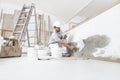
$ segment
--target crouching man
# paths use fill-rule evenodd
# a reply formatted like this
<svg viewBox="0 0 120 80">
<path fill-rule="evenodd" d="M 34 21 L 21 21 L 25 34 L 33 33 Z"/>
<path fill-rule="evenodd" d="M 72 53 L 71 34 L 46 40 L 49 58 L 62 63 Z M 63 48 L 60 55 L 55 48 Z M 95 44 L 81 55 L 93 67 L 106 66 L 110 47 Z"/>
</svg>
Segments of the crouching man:
<svg viewBox="0 0 120 80">
<path fill-rule="evenodd" d="M 61 29 L 60 28 L 61 26 L 59 22 L 55 22 L 53 25 L 54 27 L 54 31 L 51 36 L 48 44 L 50 49 L 51 55 L 53 57 L 58 58 L 63 56 L 62 53 L 63 55 L 63 50 L 65 50 L 65 47 L 71 50 L 74 50 L 76 48 L 73 46 L 69 45 L 64 41 L 64 37 L 62 35 Z M 63 46 L 64 46 L 64 47 L 63 48 Z M 67 50 L 67 49 L 66 48 L 66 50 Z"/>
</svg>

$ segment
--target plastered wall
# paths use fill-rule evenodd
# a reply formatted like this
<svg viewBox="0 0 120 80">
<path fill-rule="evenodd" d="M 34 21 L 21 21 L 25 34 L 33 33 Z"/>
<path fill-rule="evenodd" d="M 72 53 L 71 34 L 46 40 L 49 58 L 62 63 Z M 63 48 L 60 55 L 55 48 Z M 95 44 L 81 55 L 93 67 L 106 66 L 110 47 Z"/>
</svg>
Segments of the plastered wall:
<svg viewBox="0 0 120 80">
<path fill-rule="evenodd" d="M 72 38 L 67 41 L 70 42 L 79 42 L 80 39 L 84 40 L 85 46 L 84 51 L 83 49 L 83 53 L 86 53 L 88 55 L 94 54 L 96 56 L 102 55 L 100 56 L 105 57 L 111 56 L 115 58 L 120 58 L 120 4 L 116 6 L 107 11 L 100 15 L 85 23 L 81 25 L 80 25 L 74 29 L 69 32 L 69 38 Z"/>
</svg>

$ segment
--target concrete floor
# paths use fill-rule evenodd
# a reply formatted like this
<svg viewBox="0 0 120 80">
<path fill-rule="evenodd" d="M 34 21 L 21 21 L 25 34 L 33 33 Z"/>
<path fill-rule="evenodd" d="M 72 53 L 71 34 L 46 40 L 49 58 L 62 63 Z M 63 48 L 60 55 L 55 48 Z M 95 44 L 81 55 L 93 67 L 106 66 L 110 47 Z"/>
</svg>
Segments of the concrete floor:
<svg viewBox="0 0 120 80">
<path fill-rule="evenodd" d="M 0 59 L 0 80 L 120 80 L 120 64 L 118 63 L 107 62 L 94 60 L 45 60 L 47 61 L 39 60 L 35 59 L 35 58 L 24 56 L 25 57 L 13 58 L 6 58 Z"/>
</svg>

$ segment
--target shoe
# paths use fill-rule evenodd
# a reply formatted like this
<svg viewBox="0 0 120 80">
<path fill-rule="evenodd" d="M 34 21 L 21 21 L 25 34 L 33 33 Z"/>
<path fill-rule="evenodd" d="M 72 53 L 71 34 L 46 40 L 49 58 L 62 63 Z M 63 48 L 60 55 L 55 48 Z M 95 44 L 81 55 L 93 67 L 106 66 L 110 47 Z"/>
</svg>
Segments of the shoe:
<svg viewBox="0 0 120 80">
<path fill-rule="evenodd" d="M 70 54 L 66 53 L 63 53 L 62 56 L 65 57 L 70 57 Z"/>
</svg>

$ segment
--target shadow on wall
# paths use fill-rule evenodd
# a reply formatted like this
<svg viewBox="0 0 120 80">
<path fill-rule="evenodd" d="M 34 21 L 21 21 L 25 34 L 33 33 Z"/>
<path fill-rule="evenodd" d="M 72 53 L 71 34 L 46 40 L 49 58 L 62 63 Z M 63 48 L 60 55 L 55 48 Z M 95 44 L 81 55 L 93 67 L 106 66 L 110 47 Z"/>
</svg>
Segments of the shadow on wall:
<svg viewBox="0 0 120 80">
<path fill-rule="evenodd" d="M 107 46 L 110 42 L 110 38 L 105 35 L 93 35 L 95 36 L 88 37 L 88 38 L 83 40 L 85 45 L 81 52 L 77 52 L 79 51 L 77 50 L 74 52 L 68 50 L 68 51 L 71 55 L 76 54 L 78 55 L 76 56 L 83 56 L 88 57 L 92 56 L 93 53 L 97 52 L 98 48 L 102 48 L 101 49 Z M 76 46 L 77 43 L 73 43 L 69 44 L 72 45 Z M 104 55 L 104 53 L 106 51 L 102 51 Z"/>
</svg>

